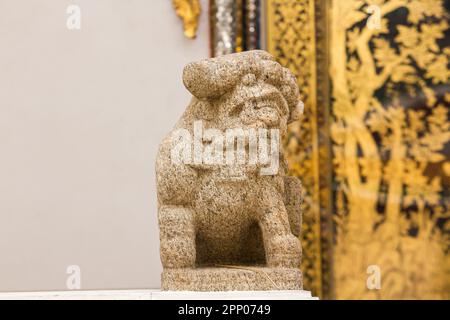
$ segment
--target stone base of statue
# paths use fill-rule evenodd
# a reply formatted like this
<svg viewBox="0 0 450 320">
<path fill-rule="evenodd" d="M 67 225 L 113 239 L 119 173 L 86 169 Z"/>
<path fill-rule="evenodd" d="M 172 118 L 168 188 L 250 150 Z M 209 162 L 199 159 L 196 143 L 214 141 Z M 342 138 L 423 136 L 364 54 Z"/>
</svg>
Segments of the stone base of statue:
<svg viewBox="0 0 450 320">
<path fill-rule="evenodd" d="M 278 290 L 302 290 L 302 275 L 300 270 L 296 268 L 281 268 L 225 266 L 223 267 L 210 267 L 190 269 L 189 268 L 177 269 L 165 269 L 162 274 L 162 290 L 173 291 L 255 291 Z"/>
</svg>

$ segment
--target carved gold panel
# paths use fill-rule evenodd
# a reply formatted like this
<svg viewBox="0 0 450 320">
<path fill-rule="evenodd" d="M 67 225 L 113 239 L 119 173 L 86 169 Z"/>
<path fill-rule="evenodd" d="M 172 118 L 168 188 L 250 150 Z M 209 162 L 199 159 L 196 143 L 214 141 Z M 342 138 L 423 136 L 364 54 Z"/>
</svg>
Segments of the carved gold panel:
<svg viewBox="0 0 450 320">
<path fill-rule="evenodd" d="M 314 295 L 327 297 L 331 291 L 329 277 L 330 250 L 329 242 L 331 235 L 327 219 L 321 216 L 329 212 L 326 208 L 331 202 L 329 189 L 320 190 L 320 185 L 324 182 L 325 172 L 331 173 L 326 164 L 319 160 L 329 158 L 327 150 L 320 147 L 319 138 L 323 136 L 321 126 L 326 120 L 320 110 L 323 106 L 323 102 L 317 95 L 318 87 L 326 85 L 326 82 L 319 82 L 317 56 L 324 56 L 323 47 L 317 46 L 315 17 L 322 14 L 323 7 L 319 7 L 321 1 L 305 0 L 269 0 L 266 7 L 267 15 L 267 39 L 268 51 L 272 53 L 282 65 L 290 69 L 297 77 L 301 98 L 305 104 L 305 113 L 301 122 L 296 122 L 289 127 L 289 133 L 285 147 L 290 167 L 290 173 L 301 178 L 304 188 L 304 197 L 302 243 L 303 249 L 302 268 L 305 288 L 312 291 Z M 325 57 L 321 63 L 325 63 Z M 324 173 L 321 177 L 320 171 Z"/>
<path fill-rule="evenodd" d="M 450 94 L 448 61 L 450 53 L 449 43 L 448 8 L 443 0 L 267 0 L 267 36 L 268 50 L 297 75 L 300 89 L 306 105 L 306 115 L 301 124 L 290 128 L 290 135 L 287 142 L 291 172 L 302 179 L 306 194 L 303 233 L 305 288 L 324 298 L 353 299 L 450 299 L 450 266 L 449 243 L 450 129 L 449 114 Z"/>
</svg>

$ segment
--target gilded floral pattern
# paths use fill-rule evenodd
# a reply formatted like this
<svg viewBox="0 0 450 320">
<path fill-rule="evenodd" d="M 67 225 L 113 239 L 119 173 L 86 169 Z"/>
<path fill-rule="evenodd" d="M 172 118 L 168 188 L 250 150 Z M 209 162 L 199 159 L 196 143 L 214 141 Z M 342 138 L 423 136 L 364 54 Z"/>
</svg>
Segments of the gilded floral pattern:
<svg viewBox="0 0 450 320">
<path fill-rule="evenodd" d="M 332 0 L 330 17 L 332 100 L 333 123 L 331 129 L 333 144 L 334 179 L 336 183 L 335 200 L 336 243 L 334 250 L 334 275 L 337 298 L 379 298 L 383 299 L 402 298 L 449 298 L 450 287 L 448 245 L 449 224 L 448 193 L 444 192 L 442 181 L 445 177 L 442 168 L 448 160 L 444 150 L 450 139 L 448 69 L 449 48 L 445 46 L 445 33 L 449 31 L 443 1 L 413 0 L 344 1 Z M 370 290 L 366 287 L 367 267 L 375 264 L 381 269 L 381 290 Z M 367 28 L 367 9 L 369 5 L 378 5 L 380 14 L 380 28 Z"/>
<path fill-rule="evenodd" d="M 291 172 L 301 178 L 305 186 L 306 198 L 303 241 L 305 286 L 322 297 L 359 299 L 426 298 L 439 299 L 450 298 L 450 262 L 449 249 L 450 125 L 448 120 L 450 99 L 448 79 L 449 42 L 448 11 L 443 0 L 342 0 L 294 1 L 268 0 L 268 48 L 280 62 L 296 74 L 306 107 L 306 115 L 300 126 L 290 128 L 291 133 L 287 142 Z M 372 265 L 378 266 L 381 273 L 381 290 L 367 289 L 368 268 Z M 328 232 L 333 236 L 332 255 L 328 256 L 327 246 Z M 332 176 L 320 163 L 332 160 Z M 323 227 L 332 219 L 332 230 Z M 327 8 L 326 15 L 319 9 Z"/>
<path fill-rule="evenodd" d="M 290 126 L 285 148 L 289 164 L 290 173 L 301 178 L 304 189 L 303 223 L 301 240 L 303 248 L 302 268 L 304 279 L 304 287 L 312 291 L 314 295 L 322 296 L 321 239 L 319 193 L 319 176 L 318 145 L 317 140 L 318 132 L 316 120 L 317 116 L 315 56 L 314 1 L 310 0 L 268 0 L 267 7 L 268 32 L 267 37 L 268 49 L 282 65 L 290 69 L 297 77 L 301 98 L 305 104 L 305 113 L 301 121 Z"/>
</svg>

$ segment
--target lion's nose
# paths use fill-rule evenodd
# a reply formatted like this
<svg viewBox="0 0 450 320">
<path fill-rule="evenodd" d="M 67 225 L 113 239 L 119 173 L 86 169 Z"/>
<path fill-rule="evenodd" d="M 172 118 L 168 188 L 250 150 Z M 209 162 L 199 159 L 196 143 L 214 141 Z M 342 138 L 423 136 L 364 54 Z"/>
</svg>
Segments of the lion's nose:
<svg viewBox="0 0 450 320">
<path fill-rule="evenodd" d="M 278 113 L 274 108 L 270 107 L 266 107 L 260 108 L 258 111 L 258 118 L 263 122 L 269 127 L 274 127 L 278 125 L 279 123 L 279 117 Z"/>
</svg>

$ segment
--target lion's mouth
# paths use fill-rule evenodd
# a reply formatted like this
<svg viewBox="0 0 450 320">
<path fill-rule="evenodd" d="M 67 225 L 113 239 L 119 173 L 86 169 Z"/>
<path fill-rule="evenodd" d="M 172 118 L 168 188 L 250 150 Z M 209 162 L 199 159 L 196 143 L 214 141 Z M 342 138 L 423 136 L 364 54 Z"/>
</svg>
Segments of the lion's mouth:
<svg viewBox="0 0 450 320">
<path fill-rule="evenodd" d="M 267 129 L 279 127 L 281 119 L 285 115 L 287 110 L 283 110 L 285 106 L 280 102 L 279 92 L 274 90 L 263 95 L 255 97 L 248 103 L 247 107 L 251 108 L 254 117 L 255 123 L 259 123 L 258 127 L 268 128 Z"/>
</svg>

